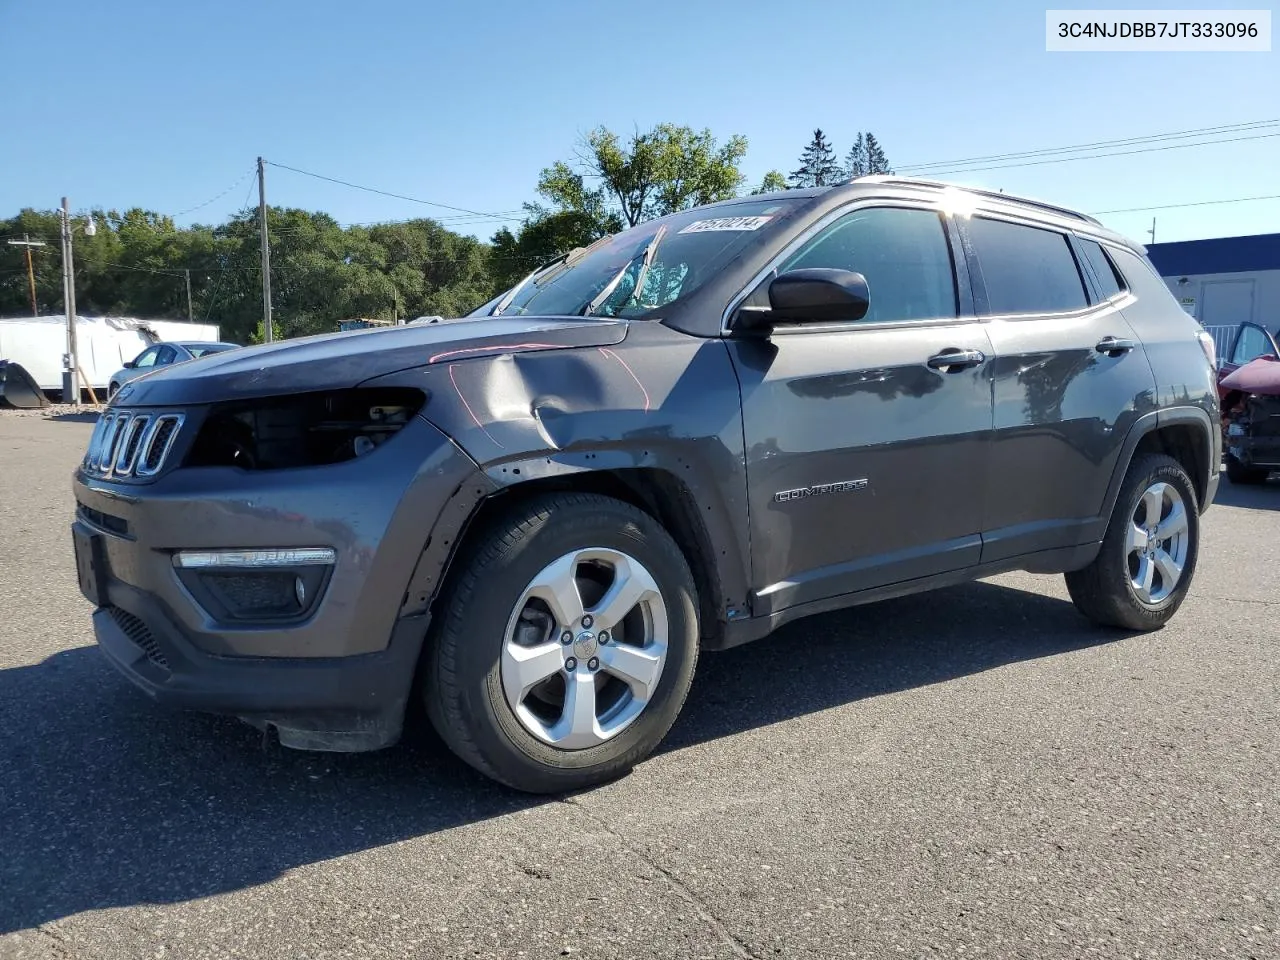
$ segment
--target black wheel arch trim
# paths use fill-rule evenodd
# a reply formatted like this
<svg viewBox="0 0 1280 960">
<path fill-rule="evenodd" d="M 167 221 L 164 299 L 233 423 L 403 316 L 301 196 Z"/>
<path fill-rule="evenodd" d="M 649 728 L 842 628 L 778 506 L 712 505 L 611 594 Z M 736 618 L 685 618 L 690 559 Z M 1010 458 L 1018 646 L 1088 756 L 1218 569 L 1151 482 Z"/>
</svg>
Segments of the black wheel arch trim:
<svg viewBox="0 0 1280 960">
<path fill-rule="evenodd" d="M 567 487 L 581 489 L 603 481 L 606 485 L 597 492 L 609 493 L 608 485 L 624 485 L 631 499 L 665 525 L 671 519 L 667 510 L 687 526 L 687 537 L 676 536 L 701 587 L 700 567 L 711 594 L 700 598 L 702 639 L 707 646 L 717 646 L 726 621 L 749 617 L 749 569 L 734 530 L 734 523 L 745 522 L 745 503 L 736 522 L 733 507 L 723 496 L 705 496 L 705 490 L 716 485 L 691 460 L 675 455 L 671 462 L 656 449 L 658 445 L 646 444 L 646 455 L 623 446 L 582 450 L 547 450 L 536 454 L 498 461 L 479 468 L 452 492 L 431 532 L 408 583 L 399 616 L 417 616 L 429 610 L 450 572 L 458 550 L 481 511 L 505 495 L 554 488 L 555 481 L 565 481 Z M 653 488 L 633 479 L 643 472 L 656 474 L 665 480 L 667 503 L 655 503 Z"/>
<path fill-rule="evenodd" d="M 1198 505 L 1199 512 L 1203 514 L 1212 501 L 1218 473 L 1214 457 L 1219 456 L 1221 448 L 1213 419 L 1203 407 L 1194 405 L 1181 405 L 1159 409 L 1142 415 L 1131 426 L 1115 466 L 1107 489 L 1102 511 L 1099 517 L 1104 532 L 1138 446 L 1145 437 L 1158 430 L 1175 425 L 1195 425 L 1203 431 L 1206 450 L 1210 453 L 1205 463 L 1200 465 L 1200 475 L 1190 477 L 1198 493 L 1202 490 L 1208 493 Z"/>
</svg>

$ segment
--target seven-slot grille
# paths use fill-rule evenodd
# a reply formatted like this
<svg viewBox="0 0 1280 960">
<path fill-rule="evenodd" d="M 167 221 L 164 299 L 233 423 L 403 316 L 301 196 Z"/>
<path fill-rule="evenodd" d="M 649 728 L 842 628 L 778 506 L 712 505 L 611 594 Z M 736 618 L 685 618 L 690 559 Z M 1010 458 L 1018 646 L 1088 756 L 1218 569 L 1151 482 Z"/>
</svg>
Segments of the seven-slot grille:
<svg viewBox="0 0 1280 960">
<path fill-rule="evenodd" d="M 184 419 L 181 413 L 156 413 L 122 410 L 108 410 L 100 418 L 93 432 L 83 464 L 85 471 L 95 476 L 106 478 L 146 478 L 159 474 L 176 439 Z"/>
</svg>

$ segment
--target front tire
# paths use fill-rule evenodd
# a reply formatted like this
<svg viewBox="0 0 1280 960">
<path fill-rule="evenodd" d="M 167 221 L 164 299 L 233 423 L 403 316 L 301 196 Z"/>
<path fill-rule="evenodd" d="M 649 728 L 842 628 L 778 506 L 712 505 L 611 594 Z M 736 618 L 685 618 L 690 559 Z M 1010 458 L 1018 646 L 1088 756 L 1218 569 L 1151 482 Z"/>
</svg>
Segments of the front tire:
<svg viewBox="0 0 1280 960">
<path fill-rule="evenodd" d="M 459 558 L 442 599 L 425 660 L 423 691 L 428 716 L 444 741 L 461 759 L 491 778 L 527 793 L 559 793 L 602 783 L 622 775 L 651 753 L 673 725 L 690 688 L 698 653 L 697 592 L 685 557 L 670 536 L 650 515 L 626 503 L 598 495 L 568 493 L 542 496 L 505 514 L 482 530 Z"/>
<path fill-rule="evenodd" d="M 1199 514 L 1194 486 L 1182 465 L 1167 455 L 1148 454 L 1135 457 L 1120 491 L 1098 555 L 1088 567 L 1065 575 L 1069 596 L 1081 613 L 1097 624 L 1138 631 L 1151 631 L 1166 625 L 1183 602 L 1193 579 L 1198 554 Z"/>
<path fill-rule="evenodd" d="M 108 401 L 112 400 L 119 391 L 121 385 L 113 381 L 109 384 L 108 393 Z"/>
</svg>

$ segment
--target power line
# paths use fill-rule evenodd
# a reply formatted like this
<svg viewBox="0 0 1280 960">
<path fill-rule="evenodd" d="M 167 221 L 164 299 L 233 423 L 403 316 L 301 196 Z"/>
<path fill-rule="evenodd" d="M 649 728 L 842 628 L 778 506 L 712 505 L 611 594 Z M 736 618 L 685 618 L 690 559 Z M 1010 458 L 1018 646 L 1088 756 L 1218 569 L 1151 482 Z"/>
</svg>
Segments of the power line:
<svg viewBox="0 0 1280 960">
<path fill-rule="evenodd" d="M 1061 157 L 1031 161 L 983 166 L 929 171 L 932 176 L 938 176 L 1034 166 L 1073 161 L 1132 155 L 1173 150 L 1270 138 L 1280 136 L 1280 132 L 1241 137 L 1180 144 L 1170 144 L 1124 151 L 1118 151 L 1070 157 Z"/>
<path fill-rule="evenodd" d="M 396 193 L 362 185 L 336 178 L 330 177 L 272 161 L 265 161 L 270 165 L 277 168 L 286 170 L 317 179 L 384 196 L 416 203 L 453 210 L 462 213 L 482 217 L 491 217 L 495 214 L 482 212 Z"/>
<path fill-rule="evenodd" d="M 1092 150 L 1198 136 L 1213 135 L 1272 127 L 1280 125 L 1280 119 L 1254 121 L 1113 140 L 1098 141 L 1068 146 L 1045 148 L 1002 154 L 990 155 L 943 161 L 902 165 L 903 170 L 923 170 L 936 167 L 964 166 L 973 163 L 1002 161 Z"/>
<path fill-rule="evenodd" d="M 224 280 L 230 268 L 224 263 L 215 282 L 210 296 L 207 302 L 203 322 L 207 323 L 211 314 Z M 241 205 L 240 209 L 247 207 L 256 181 L 251 180 L 249 188 Z"/>
<path fill-rule="evenodd" d="M 185 215 L 207 206 L 215 202 L 225 196 L 241 184 L 248 177 L 252 176 L 256 170 L 250 169 L 228 187 L 215 196 L 201 203 L 195 205 L 172 215 L 174 219 Z"/>
<path fill-rule="evenodd" d="M 1280 199 L 1280 194 L 1249 197 L 1232 198 L 1193 202 L 1129 208 L 1101 211 L 1096 211 L 1091 214 L 1095 216 L 1136 212 L 1146 212 L 1162 210 L 1248 202 Z"/>
</svg>

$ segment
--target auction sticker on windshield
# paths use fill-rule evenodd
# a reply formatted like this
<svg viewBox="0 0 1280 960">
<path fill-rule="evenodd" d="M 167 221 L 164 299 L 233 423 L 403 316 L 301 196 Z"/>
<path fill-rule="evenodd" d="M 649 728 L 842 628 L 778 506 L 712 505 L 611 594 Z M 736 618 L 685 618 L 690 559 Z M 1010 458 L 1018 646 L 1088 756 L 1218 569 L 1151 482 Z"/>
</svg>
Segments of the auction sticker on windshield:
<svg viewBox="0 0 1280 960">
<path fill-rule="evenodd" d="M 700 232 L 723 231 L 755 231 L 771 220 L 772 216 L 738 216 L 694 221 L 677 232 L 681 234 Z"/>
</svg>

